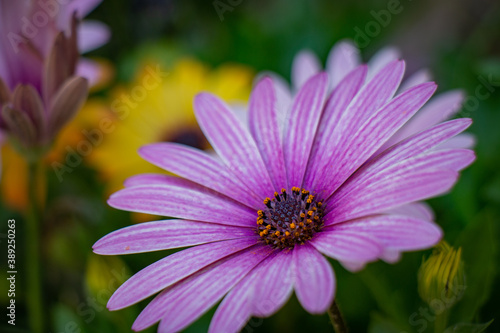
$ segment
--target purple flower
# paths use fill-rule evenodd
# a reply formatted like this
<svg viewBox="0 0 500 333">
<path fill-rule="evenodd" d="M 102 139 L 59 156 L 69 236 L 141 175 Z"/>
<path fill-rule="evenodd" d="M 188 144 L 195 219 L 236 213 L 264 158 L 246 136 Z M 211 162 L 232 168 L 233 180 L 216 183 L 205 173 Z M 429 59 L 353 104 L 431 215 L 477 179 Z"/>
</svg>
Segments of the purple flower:
<svg viewBox="0 0 500 333">
<path fill-rule="evenodd" d="M 144 223 L 118 230 L 102 238 L 93 247 L 95 253 L 109 255 L 137 253 L 193 246 L 169 256 L 145 268 L 122 285 L 109 300 L 108 309 L 116 310 L 132 305 L 159 292 L 134 322 L 133 330 L 142 330 L 160 321 L 158 331 L 165 332 L 178 331 L 186 327 L 223 298 L 210 325 L 210 332 L 234 332 L 240 330 L 251 316 L 270 316 L 283 305 L 294 290 L 304 309 L 314 314 L 325 312 L 333 301 L 336 286 L 334 273 L 325 255 L 335 259 L 352 272 L 363 268 L 366 263 L 380 259 L 390 262 L 398 261 L 401 252 L 424 249 L 434 245 L 441 239 L 442 231 L 432 220 L 432 213 L 418 201 L 442 194 L 450 189 L 457 180 L 458 172 L 475 160 L 474 152 L 461 148 L 443 148 L 443 144 L 471 125 L 471 119 L 458 119 L 437 124 L 409 136 L 384 150 L 380 150 L 430 98 L 437 86 L 432 82 L 420 83 L 396 95 L 404 73 L 404 61 L 390 61 L 368 80 L 369 66 L 361 65 L 352 69 L 331 89 L 326 72 L 313 75 L 298 90 L 285 117 L 280 118 L 277 95 L 271 78 L 265 78 L 257 84 L 251 96 L 247 122 L 240 120 L 222 100 L 203 92 L 194 100 L 198 123 L 217 154 L 215 157 L 202 151 L 173 143 L 161 143 L 145 146 L 140 151 L 142 158 L 180 177 L 158 174 L 144 174 L 129 178 L 125 188 L 111 196 L 108 203 L 115 208 L 173 217 L 178 219 Z"/>
<path fill-rule="evenodd" d="M 21 150 L 34 147 L 44 149 L 53 139 L 63 125 L 74 115 L 86 98 L 88 89 L 88 81 L 93 82 L 98 75 L 97 65 L 91 61 L 79 59 L 79 53 L 88 51 L 105 43 L 109 37 L 109 32 L 103 24 L 96 22 L 77 22 L 103 0 L 46 1 L 22 0 L 16 1 L 0 0 L 0 130 L 7 132 Z"/>
</svg>

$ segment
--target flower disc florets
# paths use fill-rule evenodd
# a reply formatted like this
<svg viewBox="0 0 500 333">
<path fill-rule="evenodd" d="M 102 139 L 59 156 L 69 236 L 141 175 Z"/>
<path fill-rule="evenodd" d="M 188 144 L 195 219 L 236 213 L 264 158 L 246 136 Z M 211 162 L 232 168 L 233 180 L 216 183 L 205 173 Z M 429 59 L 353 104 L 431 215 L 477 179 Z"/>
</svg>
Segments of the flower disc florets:
<svg viewBox="0 0 500 333">
<path fill-rule="evenodd" d="M 296 187 L 292 187 L 291 193 L 287 193 L 285 189 L 281 189 L 281 193 L 275 192 L 273 199 L 267 198 L 264 201 L 266 209 L 258 211 L 257 224 L 257 231 L 264 241 L 271 246 L 282 249 L 287 248 L 291 249 L 297 244 L 302 244 L 313 237 L 316 232 L 320 231 L 323 226 L 323 209 L 321 201 L 316 200 L 315 196 L 310 194 L 307 190 Z"/>
</svg>

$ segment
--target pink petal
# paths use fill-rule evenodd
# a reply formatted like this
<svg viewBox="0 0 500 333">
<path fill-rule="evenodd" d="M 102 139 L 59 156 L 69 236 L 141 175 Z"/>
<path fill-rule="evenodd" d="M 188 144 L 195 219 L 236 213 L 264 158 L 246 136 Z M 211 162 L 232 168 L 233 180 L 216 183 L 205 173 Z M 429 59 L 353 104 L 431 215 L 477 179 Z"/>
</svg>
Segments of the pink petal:
<svg viewBox="0 0 500 333">
<path fill-rule="evenodd" d="M 401 251 L 409 251 L 425 249 L 434 245 L 442 238 L 442 231 L 435 223 L 405 216 L 389 215 L 379 215 L 339 224 L 334 227 L 343 230 L 358 233 L 366 233 L 378 239 L 386 248 Z"/>
<path fill-rule="evenodd" d="M 335 279 L 332 267 L 326 259 L 313 247 L 307 243 L 303 245 L 296 245 L 293 251 L 292 271 L 294 282 L 294 286 L 297 297 L 304 308 L 312 314 L 320 314 L 325 312 L 329 307 L 333 301 L 335 292 Z"/>
<path fill-rule="evenodd" d="M 248 206 L 259 209 L 262 204 L 263 199 L 259 197 L 239 181 L 234 179 L 234 175 L 218 160 L 212 157 L 203 151 L 187 146 L 174 143 L 157 143 L 145 146 L 139 148 L 139 153 L 144 159 L 157 166 L 203 186 L 211 189 L 234 199 Z"/>
<path fill-rule="evenodd" d="M 251 317 L 251 305 L 250 301 L 251 295 L 254 290 L 256 273 L 257 268 L 255 268 L 246 276 L 235 286 L 234 286 L 224 298 L 212 318 L 208 332 L 211 333 L 231 333 L 241 331 L 247 322 Z"/>
<path fill-rule="evenodd" d="M 410 88 L 423 83 L 427 82 L 432 81 L 432 76 L 428 69 L 423 69 L 416 72 L 409 77 L 404 80 L 401 85 L 399 89 L 399 92 L 403 92 Z"/>
<path fill-rule="evenodd" d="M 363 83 L 367 70 L 367 66 L 360 66 L 345 77 L 343 81 L 335 88 L 328 100 L 324 111 L 320 120 L 317 133 L 311 150 L 311 154 L 304 181 L 304 188 L 315 188 L 315 182 L 321 180 L 323 176 L 318 173 L 326 168 L 332 161 L 324 154 L 332 149 L 331 148 L 338 136 L 338 131 L 335 131 L 336 126 L 349 104 L 357 93 Z"/>
<path fill-rule="evenodd" d="M 376 156 L 369 161 L 360 169 L 356 173 L 352 178 L 357 178 L 361 175 L 369 175 L 377 173 L 411 157 L 418 155 L 436 147 L 466 129 L 471 123 L 470 119 L 463 118 L 446 122 L 433 127 L 409 138 L 404 140 Z"/>
<path fill-rule="evenodd" d="M 457 90 L 444 93 L 432 98 L 420 111 L 387 142 L 384 146 L 386 148 L 402 140 L 450 118 L 454 114 L 460 109 L 464 97 L 462 91 Z"/>
<path fill-rule="evenodd" d="M 109 41 L 111 34 L 109 28 L 104 24 L 97 21 L 92 21 L 86 20 L 81 23 L 78 30 L 78 48 L 81 53 L 85 53 L 95 49 L 105 44 Z"/>
<path fill-rule="evenodd" d="M 228 293 L 217 310 L 212 320 L 210 327 L 209 332 L 239 332 L 248 320 L 254 314 L 261 316 L 269 316 L 280 308 L 286 301 L 293 291 L 290 274 L 291 260 L 292 257 L 291 252 L 278 250 L 265 259 L 256 267 Z"/>
<path fill-rule="evenodd" d="M 130 187 L 146 185 L 176 185 L 180 186 L 189 184 L 189 181 L 185 180 L 185 179 L 169 175 L 163 174 L 148 173 L 144 174 L 140 174 L 132 176 L 125 180 L 124 185 L 126 187 Z"/>
<path fill-rule="evenodd" d="M 296 186 L 301 186 L 313 142 L 323 107 L 328 82 L 327 81 L 327 74 L 321 73 L 310 79 L 301 89 L 296 96 L 285 128 L 284 145 L 284 155 L 289 187 Z"/>
<path fill-rule="evenodd" d="M 322 158 L 324 165 L 330 166 L 340 161 L 339 155 L 341 150 L 345 150 L 347 142 L 352 135 L 368 118 L 372 114 L 390 99 L 396 90 L 404 72 L 404 63 L 400 62 L 394 62 L 390 64 L 370 82 L 364 86 L 347 108 L 341 115 L 334 129 L 324 128 L 321 133 L 325 133 L 333 132 L 331 138 L 328 138 L 329 150 L 333 152 Z M 324 187 L 329 183 L 334 190 L 344 179 L 334 182 L 335 174 L 330 172 L 329 175 L 324 175 L 325 170 L 323 165 L 319 166 L 311 164 L 312 169 L 311 174 L 315 174 L 317 178 L 313 183 L 310 178 L 308 183 L 313 184 L 318 193 L 326 189 L 319 186 L 319 180 Z"/>
<path fill-rule="evenodd" d="M 332 224 L 372 214 L 378 213 L 409 203 L 422 200 L 445 193 L 453 186 L 457 179 L 458 173 L 454 171 L 432 171 L 424 170 L 389 178 L 376 183 L 363 191 L 353 192 L 337 201 L 332 196 L 331 201 L 327 202 L 328 213 L 325 215 L 326 225 Z M 359 195 L 354 196 L 355 192 Z"/>
<path fill-rule="evenodd" d="M 130 211 L 187 219 L 231 225 L 250 227 L 255 223 L 255 211 L 232 200 L 207 189 L 203 190 L 195 186 L 155 185 L 142 185 L 128 188 L 118 191 L 109 198 L 108 204 L 115 208 Z"/>
<path fill-rule="evenodd" d="M 336 87 L 345 77 L 361 63 L 360 53 L 356 45 L 351 40 L 344 40 L 335 44 L 332 48 L 328 56 L 326 67 L 329 75 L 332 89 Z"/>
<path fill-rule="evenodd" d="M 234 227 L 223 225 L 193 221 L 181 220 L 162 220 L 164 221 L 147 222 L 134 225 L 117 230 L 103 237 L 93 245 L 93 251 L 98 254 L 105 255 L 110 255 L 140 253 L 177 248 L 231 239 L 252 238 L 255 236 L 255 232 L 248 228 Z"/>
<path fill-rule="evenodd" d="M 252 303 L 252 314 L 261 317 L 265 317 L 270 316 L 276 312 L 284 305 L 291 295 L 293 288 L 292 274 L 291 270 L 292 264 L 293 251 L 282 250 L 277 252 L 275 256 L 271 256 L 262 262 L 256 275 L 256 281 L 258 281 L 253 294 Z"/>
<path fill-rule="evenodd" d="M 248 130 L 238 121 L 234 115 L 221 100 L 210 94 L 206 93 L 202 93 L 195 97 L 195 113 L 201 128 L 209 141 L 217 153 L 231 172 L 257 194 L 261 199 L 274 194 L 274 189 L 266 168 L 255 143 Z"/>
<path fill-rule="evenodd" d="M 223 258 L 245 249 L 256 244 L 257 239 L 242 239 L 217 242 L 193 247 L 170 255 L 150 265 L 134 275 L 117 289 L 110 299 L 107 305 L 108 309 L 113 310 L 122 309 L 138 302 L 193 274 L 203 268 Z"/>
<path fill-rule="evenodd" d="M 476 140 L 475 136 L 471 134 L 467 133 L 462 133 L 441 144 L 435 149 L 439 149 L 464 148 L 462 149 L 472 148 L 475 146 Z"/>
<path fill-rule="evenodd" d="M 403 215 L 416 218 L 425 220 L 430 221 L 434 220 L 434 213 L 431 207 L 427 204 L 423 202 L 414 202 L 416 203 L 411 203 L 393 208 L 383 212 L 384 214 L 395 215 Z"/>
<path fill-rule="evenodd" d="M 84 58 L 80 58 L 77 65 L 76 74 L 85 78 L 89 81 L 89 85 L 90 87 L 94 86 L 99 83 L 102 79 L 102 73 L 103 67 L 96 62 Z"/>
<path fill-rule="evenodd" d="M 137 330 L 142 330 L 161 320 L 158 331 L 163 332 L 174 332 L 179 331 L 186 327 L 214 305 L 235 285 L 242 279 L 257 265 L 270 254 L 271 248 L 266 245 L 256 245 L 232 256 L 222 259 L 164 290 L 143 310 L 134 323 L 132 329 Z"/>
<path fill-rule="evenodd" d="M 385 47 L 377 52 L 374 56 L 372 56 L 368 63 L 369 72 L 367 78 L 369 80 L 374 77 L 385 67 L 390 63 L 396 61 L 401 58 L 400 52 L 397 48 L 393 47 Z"/>
<path fill-rule="evenodd" d="M 324 192 L 324 197 L 328 197 L 332 193 L 357 169 L 370 157 L 379 149 L 382 144 L 394 134 L 427 100 L 432 94 L 436 87 L 434 83 L 427 83 L 412 88 L 394 99 L 376 112 L 359 128 L 350 133 L 347 133 L 342 145 L 338 146 L 331 164 L 326 166 L 326 170 L 322 170 L 318 175 L 324 175 L 322 182 L 323 186 L 315 188 L 320 193 Z"/>
<path fill-rule="evenodd" d="M 475 159 L 474 151 L 461 149 L 455 149 L 453 150 L 447 150 L 431 151 L 389 166 L 385 169 L 371 168 L 361 169 L 352 177 L 333 195 L 336 202 L 343 200 L 347 196 L 351 197 L 359 195 L 364 191 L 369 191 L 376 184 L 383 181 L 408 174 L 419 172 L 438 170 L 446 170 L 459 171 L 472 163 Z"/>
<path fill-rule="evenodd" d="M 270 78 L 264 78 L 254 89 L 250 98 L 249 110 L 250 126 L 250 130 L 273 182 L 276 191 L 287 187 L 286 172 L 284 164 L 284 160 L 282 146 L 277 117 L 277 102 L 274 90 L 273 84 Z"/>
<path fill-rule="evenodd" d="M 316 234 L 310 242 L 317 250 L 326 255 L 340 261 L 355 262 L 360 262 L 364 263 L 376 260 L 380 255 L 382 251 L 382 248 L 377 241 L 367 235 L 356 233 L 350 231 L 338 230 L 334 227 L 332 228 L 326 228 Z"/>
<path fill-rule="evenodd" d="M 297 91 L 311 78 L 317 74 L 321 71 L 321 65 L 318 58 L 312 51 L 308 50 L 301 50 L 295 57 L 292 65 L 292 69 L 291 78 L 293 87 Z"/>
</svg>

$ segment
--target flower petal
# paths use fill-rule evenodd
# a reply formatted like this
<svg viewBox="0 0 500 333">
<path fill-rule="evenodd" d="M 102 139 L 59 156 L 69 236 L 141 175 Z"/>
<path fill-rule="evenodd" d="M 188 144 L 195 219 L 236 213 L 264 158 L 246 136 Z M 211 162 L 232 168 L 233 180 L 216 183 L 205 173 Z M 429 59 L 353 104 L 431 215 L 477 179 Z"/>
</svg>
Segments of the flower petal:
<svg viewBox="0 0 500 333">
<path fill-rule="evenodd" d="M 390 63 L 395 61 L 401 58 L 400 52 L 397 48 L 393 47 L 385 47 L 377 52 L 374 56 L 371 57 L 368 63 L 369 73 L 368 71 L 367 79 L 369 80 L 378 74 L 384 67 Z"/>
<path fill-rule="evenodd" d="M 221 303 L 216 312 L 211 322 L 209 332 L 239 332 L 252 315 L 268 316 L 278 310 L 289 297 L 293 291 L 290 274 L 291 260 L 292 257 L 291 252 L 278 250 L 265 259 L 231 290 Z"/>
<path fill-rule="evenodd" d="M 184 250 L 170 255 L 150 265 L 134 275 L 117 289 L 108 302 L 107 307 L 111 310 L 117 310 L 127 307 L 140 301 L 193 274 L 203 268 L 223 258 L 245 249 L 256 244 L 257 240 L 255 239 L 243 239 L 223 241 L 201 245 Z"/>
<path fill-rule="evenodd" d="M 147 222 L 134 225 L 117 230 L 103 237 L 93 245 L 93 251 L 98 254 L 105 255 L 130 254 L 157 251 L 189 246 L 231 239 L 246 238 L 255 236 L 255 232 L 248 228 L 235 227 L 224 225 L 185 220 L 161 220 L 163 221 Z"/>
<path fill-rule="evenodd" d="M 334 89 L 327 102 L 319 124 L 317 133 L 311 151 L 309 162 L 304 180 L 304 188 L 315 188 L 315 181 L 320 179 L 316 177 L 319 170 L 325 169 L 330 161 L 325 155 L 325 152 L 329 151 L 334 143 L 337 135 L 335 129 L 343 113 L 359 90 L 363 83 L 367 70 L 367 66 L 360 66 L 349 74 L 348 74 L 342 82 Z"/>
<path fill-rule="evenodd" d="M 86 20 L 81 23 L 78 30 L 78 48 L 81 53 L 84 53 L 95 49 L 107 43 L 110 38 L 111 33 L 108 27 L 104 24 L 100 22 L 96 21 Z"/>
<path fill-rule="evenodd" d="M 394 134 L 427 100 L 432 94 L 437 86 L 433 83 L 427 83 L 412 88 L 394 99 L 376 112 L 365 121 L 360 127 L 345 135 L 340 144 L 330 158 L 331 164 L 326 166 L 326 169 L 319 170 L 317 174 L 319 185 L 314 187 L 318 193 L 322 193 L 324 197 L 329 197 L 346 179 L 378 150 L 382 144 Z"/>
<path fill-rule="evenodd" d="M 416 218 L 425 220 L 430 221 L 434 220 L 434 213 L 431 207 L 427 204 L 423 202 L 414 202 L 416 203 L 411 203 L 393 208 L 384 212 L 384 214 L 395 215 L 403 215 Z"/>
<path fill-rule="evenodd" d="M 321 66 L 319 60 L 316 55 L 312 51 L 308 50 L 301 50 L 295 57 L 293 61 L 291 77 L 292 85 L 297 92 L 309 79 L 317 74 L 321 71 Z"/>
<path fill-rule="evenodd" d="M 399 89 L 399 92 L 403 92 L 410 88 L 422 83 L 432 81 L 432 76 L 428 69 L 423 69 L 416 72 L 409 77 L 404 80 L 401 85 Z"/>
<path fill-rule="evenodd" d="M 423 170 L 385 179 L 362 191 L 357 192 L 359 196 L 353 196 L 353 192 L 337 201 L 333 196 L 326 206 L 328 210 L 325 216 L 327 226 L 328 225 L 368 215 L 382 212 L 411 202 L 423 200 L 444 193 L 450 189 L 456 181 L 458 177 L 458 173 L 454 171 L 433 170 L 435 171 Z"/>
<path fill-rule="evenodd" d="M 435 223 L 406 216 L 388 215 L 379 215 L 343 223 L 335 226 L 339 230 L 343 230 L 358 233 L 365 233 L 373 236 L 381 242 L 386 248 L 401 251 L 409 251 L 425 249 L 438 243 L 442 236 L 442 231 Z"/>
<path fill-rule="evenodd" d="M 196 96 L 195 101 L 195 113 L 201 128 L 214 149 L 229 169 L 239 180 L 247 185 L 249 189 L 253 191 L 262 198 L 272 195 L 274 191 L 269 175 L 260 155 L 257 147 L 248 130 L 237 120 L 235 116 L 221 100 L 210 94 L 203 93 Z"/>
<path fill-rule="evenodd" d="M 356 45 L 350 40 L 344 40 L 335 44 L 332 48 L 327 59 L 326 66 L 330 79 L 332 89 L 336 87 L 345 77 L 361 63 L 360 52 Z"/>
<path fill-rule="evenodd" d="M 436 149 L 455 148 L 463 148 L 461 149 L 473 148 L 476 142 L 476 140 L 475 136 L 469 133 L 462 133 L 439 145 Z"/>
<path fill-rule="evenodd" d="M 287 187 L 286 172 L 284 164 L 282 145 L 277 118 L 277 110 L 276 99 L 273 84 L 270 78 L 264 78 L 254 89 L 250 98 L 249 110 L 250 126 L 250 130 L 273 182 L 276 191 Z"/>
<path fill-rule="evenodd" d="M 262 199 L 252 192 L 238 181 L 235 181 L 234 177 L 221 162 L 204 152 L 194 148 L 174 143 L 155 143 L 140 148 L 139 153 L 145 160 L 157 166 L 203 186 L 225 195 L 254 208 L 259 209 L 262 203 Z"/>
<path fill-rule="evenodd" d="M 269 255 L 272 250 L 268 245 L 256 245 L 234 255 L 222 259 L 179 282 L 167 288 L 148 304 L 135 321 L 132 328 L 136 330 L 142 330 L 161 320 L 158 331 L 163 332 L 177 332 L 186 327 L 219 301 L 227 292 L 243 278 L 257 265 Z"/>
<path fill-rule="evenodd" d="M 280 309 L 290 297 L 293 290 L 292 271 L 291 273 L 293 251 L 282 251 L 277 251 L 276 255 L 268 257 L 260 264 L 255 281 L 259 281 L 259 286 L 255 288 L 252 300 L 252 314 L 261 317 L 265 317 L 270 316 Z M 265 288 L 259 287 L 264 285 Z"/>
<path fill-rule="evenodd" d="M 71 120 L 76 113 L 81 107 L 87 98 L 89 87 L 88 82 L 85 78 L 79 77 L 71 77 L 62 83 L 62 85 L 53 98 L 49 115 L 50 115 L 48 125 L 49 129 L 49 133 L 54 134 L 58 132 L 69 120 Z"/>
<path fill-rule="evenodd" d="M 207 189 L 202 191 L 198 186 L 189 187 L 187 186 L 163 185 L 144 185 L 127 188 L 119 191 L 115 193 L 109 198 L 108 203 L 111 207 L 124 210 L 151 214 L 165 216 L 231 225 L 244 226 L 249 227 L 254 224 L 256 216 L 255 211 L 232 200 Z"/>
<path fill-rule="evenodd" d="M 300 90 L 296 96 L 285 127 L 284 146 L 284 156 L 289 187 L 297 186 L 301 187 L 305 171 L 307 165 L 320 117 L 322 112 L 327 90 L 328 79 L 326 73 L 321 73 L 310 79 Z"/>
<path fill-rule="evenodd" d="M 339 261 L 358 262 L 364 263 L 376 260 L 380 255 L 382 251 L 382 248 L 377 241 L 364 234 L 355 233 L 351 231 L 339 230 L 334 227 L 324 229 L 320 232 L 316 234 L 310 242 L 317 250 L 326 255 Z"/>
<path fill-rule="evenodd" d="M 455 90 L 444 93 L 432 98 L 427 104 L 384 145 L 382 149 L 386 148 L 404 139 L 431 127 L 449 118 L 459 110 L 462 104 L 464 97 L 464 93 L 459 90 Z"/>
<path fill-rule="evenodd" d="M 313 314 L 317 314 L 324 313 L 333 302 L 335 291 L 335 279 L 332 267 L 326 259 L 313 246 L 307 244 L 295 246 L 293 251 L 292 270 L 296 295 L 303 307 L 309 312 Z"/>
<path fill-rule="evenodd" d="M 404 63 L 396 61 L 388 65 L 367 84 L 362 87 L 360 91 L 341 115 L 334 129 L 331 129 L 332 135 L 325 137 L 324 141 L 329 140 L 322 145 L 328 144 L 329 149 L 332 153 L 322 157 L 319 164 L 311 164 L 309 168 L 312 168 L 307 183 L 309 187 L 315 189 L 317 193 L 323 192 L 326 198 L 330 189 L 332 193 L 346 178 L 337 176 L 335 172 L 327 172 L 329 168 L 337 165 L 340 160 L 340 152 L 347 149 L 347 142 L 368 118 L 392 97 L 398 86 L 404 72 Z M 331 132 L 326 127 L 322 132 Z"/>
<path fill-rule="evenodd" d="M 340 201 L 346 196 L 352 197 L 360 195 L 365 191 L 370 191 L 377 183 L 412 173 L 436 170 L 446 170 L 459 171 L 472 163 L 475 159 L 475 155 L 473 151 L 464 149 L 454 149 L 450 150 L 445 150 L 433 151 L 413 157 L 389 166 L 382 170 L 373 166 L 363 169 L 361 169 L 346 182 L 341 187 L 337 192 L 333 194 L 335 201 Z"/>
</svg>

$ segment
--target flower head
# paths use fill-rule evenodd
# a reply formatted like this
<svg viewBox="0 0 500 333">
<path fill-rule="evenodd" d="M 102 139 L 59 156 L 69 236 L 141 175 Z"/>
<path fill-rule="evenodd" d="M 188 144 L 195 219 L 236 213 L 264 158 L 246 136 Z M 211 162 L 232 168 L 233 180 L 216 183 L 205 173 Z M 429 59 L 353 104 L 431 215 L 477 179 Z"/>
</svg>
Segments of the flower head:
<svg viewBox="0 0 500 333">
<path fill-rule="evenodd" d="M 109 300 L 108 309 L 121 309 L 160 292 L 141 313 L 133 325 L 133 330 L 142 330 L 160 321 L 159 332 L 171 332 L 183 329 L 223 298 L 211 322 L 210 332 L 232 332 L 240 330 L 251 316 L 268 316 L 276 312 L 294 291 L 304 308 L 311 313 L 321 313 L 327 310 L 335 295 L 335 279 L 333 269 L 324 255 L 336 259 L 352 272 L 361 269 L 366 263 L 379 259 L 391 262 L 398 260 L 401 252 L 429 248 L 440 240 L 442 233 L 426 206 L 416 202 L 447 192 L 457 180 L 458 172 L 474 160 L 474 153 L 466 149 L 446 149 L 440 145 L 466 129 L 472 122 L 468 119 L 458 119 L 438 124 L 405 139 L 380 152 L 381 147 L 426 103 L 436 89 L 433 82 L 420 83 L 396 95 L 404 72 L 404 62 L 395 59 L 371 77 L 367 77 L 369 67 L 361 65 L 348 72 L 330 92 L 328 74 L 320 73 L 309 78 L 298 90 L 285 117 L 280 118 L 277 93 L 271 78 L 264 78 L 256 86 L 251 95 L 247 120 L 242 120 L 220 99 L 208 93 L 199 94 L 195 100 L 195 113 L 201 129 L 218 156 L 174 143 L 151 144 L 140 149 L 142 158 L 180 177 L 158 174 L 144 174 L 130 178 L 125 184 L 126 188 L 111 196 L 108 203 L 115 208 L 173 217 L 177 219 L 138 224 L 116 231 L 104 237 L 94 245 L 94 252 L 107 255 L 136 253 L 192 246 L 148 266 L 123 284 Z"/>
<path fill-rule="evenodd" d="M 79 61 L 79 52 L 99 46 L 109 37 L 105 27 L 98 23 L 83 24 L 79 28 L 79 19 L 95 7 L 100 1 L 90 0 L 74 1 L 63 4 L 56 2 L 28 1 L 13 1 L 1 0 L 0 5 L 0 120 L 0 129 L 6 132 L 21 151 L 30 151 L 45 150 L 59 131 L 81 106 L 87 95 L 88 89 L 88 79 L 93 80 L 97 74 L 96 67 L 93 63 Z"/>
</svg>

